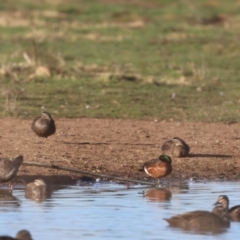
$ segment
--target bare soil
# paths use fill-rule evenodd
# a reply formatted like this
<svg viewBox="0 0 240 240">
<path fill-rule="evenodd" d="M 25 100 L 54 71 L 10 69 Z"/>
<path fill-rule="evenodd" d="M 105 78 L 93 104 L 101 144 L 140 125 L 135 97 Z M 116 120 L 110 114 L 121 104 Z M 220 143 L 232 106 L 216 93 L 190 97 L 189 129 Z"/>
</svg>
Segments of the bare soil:
<svg viewBox="0 0 240 240">
<path fill-rule="evenodd" d="M 7 157 L 12 158 L 21 153 L 24 157 L 24 161 L 52 164 L 89 171 L 134 179 L 145 180 L 152 179 L 143 172 L 138 171 L 145 161 L 158 157 L 161 153 L 161 145 L 167 140 L 173 137 L 178 136 L 185 140 L 190 146 L 190 156 L 185 158 L 173 158 L 173 172 L 166 179 L 197 179 L 215 180 L 219 179 L 230 180 L 240 180 L 240 160 L 239 147 L 240 139 L 239 135 L 240 123 L 228 124 L 216 123 L 160 121 L 142 120 L 104 119 L 81 118 L 77 119 L 69 119 L 65 118 L 55 119 L 57 130 L 54 135 L 45 140 L 36 136 L 31 130 L 32 119 L 0 119 L 0 127 L 1 157 Z M 42 176 L 49 179 L 54 178 L 56 182 L 65 183 L 70 183 L 83 176 L 71 172 L 53 169 L 28 166 L 21 166 L 18 176 L 27 179 L 27 181 L 37 176 Z"/>
</svg>

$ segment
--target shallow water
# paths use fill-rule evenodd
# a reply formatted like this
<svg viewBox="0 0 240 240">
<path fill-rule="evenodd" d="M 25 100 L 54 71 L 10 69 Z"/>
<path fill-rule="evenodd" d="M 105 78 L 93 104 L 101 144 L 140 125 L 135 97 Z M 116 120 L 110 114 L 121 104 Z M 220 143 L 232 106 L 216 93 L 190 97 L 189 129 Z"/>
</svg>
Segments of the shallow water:
<svg viewBox="0 0 240 240">
<path fill-rule="evenodd" d="M 34 240 L 51 239 L 121 239 L 150 239 L 148 240 L 160 239 L 238 239 L 240 234 L 240 223 L 231 223 L 231 227 L 224 233 L 217 235 L 208 235 L 192 234 L 170 228 L 167 223 L 163 219 L 179 213 L 198 209 L 211 211 L 214 203 L 219 195 L 224 194 L 228 195 L 230 202 L 230 206 L 240 204 L 240 182 L 216 182 L 200 183 L 189 182 L 187 187 L 174 187 L 172 186 L 167 189 L 156 189 L 134 185 L 129 188 L 125 186 L 111 183 L 97 183 L 86 186 L 78 186 L 64 187 L 53 192 L 51 198 L 40 203 L 25 198 L 24 193 L 24 188 L 20 186 L 15 187 L 13 194 L 2 194 L 3 189 L 0 189 L 0 210 L 1 214 L 0 223 L 0 235 L 5 234 L 15 236 L 16 232 L 22 229 L 28 229 L 32 234 Z"/>
</svg>

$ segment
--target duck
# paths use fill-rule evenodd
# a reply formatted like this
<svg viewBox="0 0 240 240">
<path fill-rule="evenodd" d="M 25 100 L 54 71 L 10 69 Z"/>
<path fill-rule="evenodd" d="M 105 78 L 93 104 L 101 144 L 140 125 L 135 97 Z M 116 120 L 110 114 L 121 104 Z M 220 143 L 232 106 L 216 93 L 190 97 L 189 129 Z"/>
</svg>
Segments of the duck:
<svg viewBox="0 0 240 240">
<path fill-rule="evenodd" d="M 170 155 L 172 157 L 179 157 L 179 158 L 183 157 L 187 157 L 190 151 L 190 148 L 188 144 L 182 139 L 178 137 L 175 137 L 170 140 L 167 141 L 162 145 L 161 150 L 162 148 L 162 153 L 165 154 Z"/>
<path fill-rule="evenodd" d="M 219 206 L 227 210 L 228 212 L 229 208 L 229 198 L 225 195 L 220 195 L 217 200 L 214 204 L 214 205 Z"/>
<path fill-rule="evenodd" d="M 158 179 L 158 184 L 160 183 L 160 179 L 167 176 L 168 175 L 172 172 L 172 167 L 171 163 L 172 163 L 171 157 L 165 154 L 164 155 L 160 155 L 159 158 L 153 159 L 149 161 L 144 163 L 142 169 L 139 171 L 145 171 L 146 174 L 154 178 Z"/>
<path fill-rule="evenodd" d="M 219 233 L 224 231 L 228 228 L 230 227 L 230 217 L 227 208 L 222 206 L 222 204 L 217 201 L 215 204 L 216 205 L 213 209 L 212 212 L 202 210 L 198 210 L 176 215 L 170 218 L 163 219 L 165 220 L 169 223 L 170 227 L 180 228 L 189 231 L 202 232 L 206 232 Z M 218 200 L 220 199 L 219 197 Z"/>
<path fill-rule="evenodd" d="M 229 214 L 232 221 L 236 222 L 240 222 L 240 205 L 235 205 L 237 206 L 234 206 L 229 209 Z"/>
<path fill-rule="evenodd" d="M 46 199 L 48 195 L 47 185 L 43 179 L 35 179 L 34 182 L 29 183 L 26 185 L 25 192 L 25 196 L 27 199 L 31 199 L 36 201 L 39 202 L 46 200 Z"/>
<path fill-rule="evenodd" d="M 55 123 L 53 119 L 50 114 L 51 113 L 46 112 L 42 112 L 40 116 L 36 117 L 33 121 L 31 127 L 32 130 L 37 136 L 42 137 L 46 139 L 50 136 L 54 134 L 56 132 L 56 128 Z"/>
<path fill-rule="evenodd" d="M 220 195 L 216 203 L 214 204 L 220 204 L 220 205 L 228 210 L 231 221 L 238 222 L 240 222 L 240 205 L 238 205 L 234 206 L 229 209 L 229 198 L 225 195 Z"/>
<path fill-rule="evenodd" d="M 23 157 L 22 155 L 18 155 L 15 159 L 11 160 L 7 158 L 1 158 L 0 161 L 0 183 L 5 183 L 10 182 L 10 185 L 12 191 L 13 186 L 12 181 L 15 177 L 16 176 L 18 171 L 20 167 L 23 162 Z"/>
<path fill-rule="evenodd" d="M 0 236 L 0 240 L 33 240 L 31 235 L 29 231 L 27 230 L 21 230 L 17 233 L 16 237 L 17 238 L 15 238 L 8 236 Z"/>
</svg>

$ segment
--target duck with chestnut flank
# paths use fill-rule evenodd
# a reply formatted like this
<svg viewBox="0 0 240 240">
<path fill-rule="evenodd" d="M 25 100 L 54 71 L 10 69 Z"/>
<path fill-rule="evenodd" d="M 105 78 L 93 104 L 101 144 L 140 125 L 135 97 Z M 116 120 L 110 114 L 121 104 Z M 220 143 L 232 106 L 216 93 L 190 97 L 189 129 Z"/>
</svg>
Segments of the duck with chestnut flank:
<svg viewBox="0 0 240 240">
<path fill-rule="evenodd" d="M 159 158 L 155 159 L 153 159 L 145 163 L 144 164 L 142 169 L 140 170 L 145 171 L 146 174 L 154 178 L 157 178 L 158 180 L 158 185 L 160 182 L 160 178 L 162 178 L 168 175 L 172 172 L 172 167 L 171 163 L 172 161 L 170 156 L 163 154 L 165 155 L 160 155 Z"/>
</svg>

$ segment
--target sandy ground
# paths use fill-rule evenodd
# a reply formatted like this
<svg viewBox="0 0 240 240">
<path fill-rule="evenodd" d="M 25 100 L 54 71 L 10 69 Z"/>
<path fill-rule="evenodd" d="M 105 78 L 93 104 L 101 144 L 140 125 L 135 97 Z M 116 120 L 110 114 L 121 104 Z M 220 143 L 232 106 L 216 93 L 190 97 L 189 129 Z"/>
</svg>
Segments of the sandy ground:
<svg viewBox="0 0 240 240">
<path fill-rule="evenodd" d="M 186 158 L 173 158 L 173 172 L 165 179 L 177 179 L 236 180 L 240 180 L 240 157 L 238 148 L 240 141 L 239 132 L 240 124 L 238 123 L 228 125 L 220 123 L 175 122 L 113 119 L 93 119 L 89 118 L 69 119 L 55 119 L 57 130 L 56 134 L 50 137 L 45 141 L 41 138 L 37 137 L 31 130 L 31 119 L 0 119 L 0 127 L 1 157 L 7 157 L 12 158 L 21 153 L 24 157 L 24 161 L 52 164 L 94 172 L 142 180 L 151 180 L 144 172 L 138 172 L 144 162 L 157 157 L 161 154 L 161 145 L 167 140 L 173 137 L 178 136 L 184 139 L 190 146 L 190 156 Z M 56 182 L 64 183 L 73 181 L 83 175 L 61 170 L 43 168 L 27 166 L 21 166 L 17 177 L 25 177 L 27 181 L 38 176 L 44 176 L 50 179 L 54 178 Z"/>
</svg>

